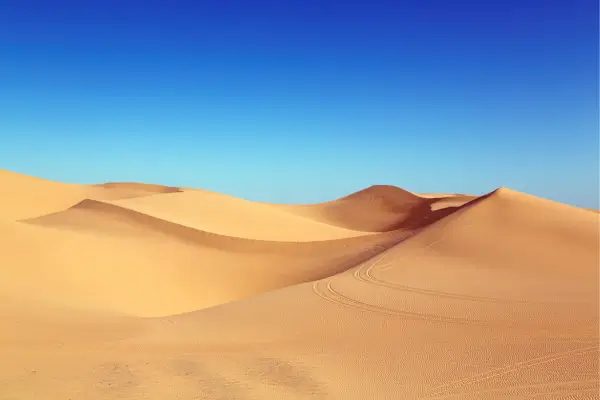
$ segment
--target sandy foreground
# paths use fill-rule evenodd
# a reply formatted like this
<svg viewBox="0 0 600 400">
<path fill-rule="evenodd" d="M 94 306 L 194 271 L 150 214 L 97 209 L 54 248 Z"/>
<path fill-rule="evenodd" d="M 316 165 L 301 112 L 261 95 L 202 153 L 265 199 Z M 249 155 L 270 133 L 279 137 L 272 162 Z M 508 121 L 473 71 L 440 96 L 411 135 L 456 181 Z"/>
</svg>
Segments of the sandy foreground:
<svg viewBox="0 0 600 400">
<path fill-rule="evenodd" d="M 438 194 L 416 195 L 393 186 L 374 186 L 334 201 L 312 205 L 282 205 L 258 203 L 201 190 L 132 183 L 89 185 L 64 184 L 0 170 L 0 400 L 35 399 L 61 400 L 128 399 L 394 399 L 599 399 L 599 214 L 503 188 L 482 196 Z"/>
</svg>

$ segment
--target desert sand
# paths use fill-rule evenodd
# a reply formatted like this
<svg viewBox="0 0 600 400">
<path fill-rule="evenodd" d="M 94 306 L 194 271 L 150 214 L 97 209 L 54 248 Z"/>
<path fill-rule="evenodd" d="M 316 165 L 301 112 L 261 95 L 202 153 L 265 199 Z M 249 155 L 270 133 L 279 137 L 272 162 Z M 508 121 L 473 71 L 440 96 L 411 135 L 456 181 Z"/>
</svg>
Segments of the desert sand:
<svg viewBox="0 0 600 400">
<path fill-rule="evenodd" d="M 253 202 L 203 190 L 136 183 L 113 183 L 93 185 L 64 184 L 0 169 L 0 399 L 86 399 L 343 399 L 599 399 L 599 214 L 504 188 L 479 196 L 460 194 L 417 194 L 392 186 L 374 186 L 330 202 L 308 205 L 282 205 Z"/>
</svg>

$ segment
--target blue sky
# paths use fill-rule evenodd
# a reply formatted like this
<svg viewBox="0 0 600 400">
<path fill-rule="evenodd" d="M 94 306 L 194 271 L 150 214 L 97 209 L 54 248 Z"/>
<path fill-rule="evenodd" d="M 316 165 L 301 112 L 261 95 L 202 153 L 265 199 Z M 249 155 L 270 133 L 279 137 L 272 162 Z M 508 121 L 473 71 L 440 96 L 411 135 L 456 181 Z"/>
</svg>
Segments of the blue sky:
<svg viewBox="0 0 600 400">
<path fill-rule="evenodd" d="M 138 181 L 205 188 L 253 200 L 300 203 L 326 201 L 375 184 L 393 184 L 412 191 L 484 193 L 503 186 L 575 205 L 598 208 L 598 5 L 596 0 L 462 0 L 382 1 L 272 0 L 136 1 L 126 0 L 54 1 L 0 0 L 0 168 L 67 182 Z"/>
</svg>

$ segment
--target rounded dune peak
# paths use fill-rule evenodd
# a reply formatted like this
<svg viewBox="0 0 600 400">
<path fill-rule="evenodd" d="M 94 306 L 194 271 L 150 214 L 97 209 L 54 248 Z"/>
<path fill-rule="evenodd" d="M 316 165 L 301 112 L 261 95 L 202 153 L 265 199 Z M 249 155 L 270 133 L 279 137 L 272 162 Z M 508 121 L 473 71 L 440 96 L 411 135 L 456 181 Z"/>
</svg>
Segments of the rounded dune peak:
<svg viewBox="0 0 600 400">
<path fill-rule="evenodd" d="M 427 225 L 438 219 L 443 217 L 454 211 L 458 207 L 450 207 L 434 210 L 432 206 L 437 199 L 423 198 L 401 188 L 390 185 L 373 185 L 367 188 L 330 202 L 310 205 L 280 206 L 283 210 L 324 223 L 348 229 L 367 232 L 383 232 L 401 229 L 416 229 Z"/>
<path fill-rule="evenodd" d="M 498 196 L 511 196 L 525 194 L 512 189 L 505 186 L 501 186 L 496 189 L 490 193 L 490 194 Z"/>
<path fill-rule="evenodd" d="M 422 202 L 421 198 L 408 191 L 398 187 L 390 185 L 372 185 L 367 188 L 343 197 L 335 201 L 346 201 L 350 200 L 354 201 L 377 202 L 382 206 L 392 209 L 405 208 L 410 205 Z"/>
<path fill-rule="evenodd" d="M 380 184 L 374 184 L 366 188 L 353 193 L 343 197 L 349 197 L 362 194 L 367 194 L 379 196 L 391 196 L 404 195 L 410 197 L 419 197 L 414 194 L 408 191 L 397 186 L 392 185 Z"/>
</svg>

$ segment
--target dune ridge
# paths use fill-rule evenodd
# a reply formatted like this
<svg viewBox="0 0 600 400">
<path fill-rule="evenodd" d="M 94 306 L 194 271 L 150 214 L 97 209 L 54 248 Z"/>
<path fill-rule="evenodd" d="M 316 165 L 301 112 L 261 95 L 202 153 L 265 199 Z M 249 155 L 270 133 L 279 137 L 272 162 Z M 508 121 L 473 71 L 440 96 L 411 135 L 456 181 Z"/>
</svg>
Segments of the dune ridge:
<svg viewBox="0 0 600 400">
<path fill-rule="evenodd" d="M 196 228 L 230 236 L 275 241 L 307 241 L 326 240 L 360 236 L 372 233 L 358 230 L 353 230 L 284 212 L 277 207 L 267 204 L 252 202 L 212 192 L 193 190 L 180 193 L 149 197 L 120 200 L 112 203 L 127 208 Z"/>
<path fill-rule="evenodd" d="M 66 210 L 19 222 L 38 226 L 80 231 L 89 231 L 95 233 L 105 232 L 109 234 L 154 235 L 169 236 L 185 242 L 198 243 L 208 246 L 230 250 L 248 250 L 253 249 L 260 251 L 275 243 L 282 248 L 288 247 L 293 248 L 307 244 L 312 244 L 340 241 L 340 239 L 335 240 L 286 241 L 274 241 L 250 238 L 236 237 L 205 231 L 154 216 L 112 203 L 97 200 L 85 199 Z M 342 240 L 358 243 L 365 238 L 360 236 L 353 240 Z M 376 237 L 393 235 L 395 232 L 384 232 Z M 362 236 L 374 236 L 366 234 Z"/>
</svg>

